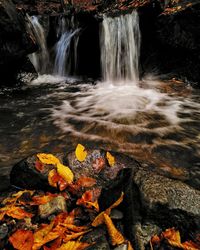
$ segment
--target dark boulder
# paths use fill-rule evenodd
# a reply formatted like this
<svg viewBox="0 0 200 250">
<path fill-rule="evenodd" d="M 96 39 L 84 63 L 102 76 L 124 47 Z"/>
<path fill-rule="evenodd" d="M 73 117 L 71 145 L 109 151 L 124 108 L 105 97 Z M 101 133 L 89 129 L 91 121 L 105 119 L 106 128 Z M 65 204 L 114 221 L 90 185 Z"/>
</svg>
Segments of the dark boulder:
<svg viewBox="0 0 200 250">
<path fill-rule="evenodd" d="M 35 51 L 37 48 L 34 38 L 27 30 L 26 27 L 25 17 L 21 14 L 17 12 L 15 7 L 13 3 L 9 0 L 4 0 L 0 2 L 0 55 L 1 53 L 0 61 L 0 65 L 1 83 L 4 84 L 10 83 L 13 84 L 16 78 L 17 74 L 23 66 L 27 55 Z M 30 72 L 35 72 L 30 63 Z"/>
</svg>

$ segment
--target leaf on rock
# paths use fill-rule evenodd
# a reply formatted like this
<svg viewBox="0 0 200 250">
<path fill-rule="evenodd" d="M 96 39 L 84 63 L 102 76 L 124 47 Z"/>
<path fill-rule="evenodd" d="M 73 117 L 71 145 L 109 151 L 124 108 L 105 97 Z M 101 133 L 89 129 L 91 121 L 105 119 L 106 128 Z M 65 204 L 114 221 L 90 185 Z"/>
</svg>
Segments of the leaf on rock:
<svg viewBox="0 0 200 250">
<path fill-rule="evenodd" d="M 37 160 L 35 163 L 35 167 L 37 171 L 42 173 L 44 170 L 44 164 L 41 162 Z"/>
<path fill-rule="evenodd" d="M 112 154 L 108 152 L 106 153 L 106 157 L 108 161 L 108 162 L 111 167 L 114 166 L 115 162 L 115 160 L 114 156 L 110 155 Z"/>
<path fill-rule="evenodd" d="M 56 250 L 83 250 L 90 246 L 90 244 L 85 242 L 73 241 L 69 241 L 65 244 L 62 244 L 62 246 Z"/>
<path fill-rule="evenodd" d="M 92 226 L 95 227 L 96 227 L 104 223 L 104 213 L 108 215 L 110 215 L 112 209 L 116 207 L 123 201 L 124 193 L 122 192 L 120 197 L 108 208 L 104 211 L 99 214 L 94 220 L 92 223 Z"/>
<path fill-rule="evenodd" d="M 62 165 L 64 164 L 58 163 L 57 166 L 57 171 L 60 176 L 68 183 L 70 184 L 72 183 L 74 179 L 74 175 L 70 168 L 66 166 Z"/>
<path fill-rule="evenodd" d="M 111 239 L 111 241 L 113 246 L 118 245 L 119 245 L 125 242 L 125 238 L 123 236 L 117 229 L 114 225 L 110 217 L 105 213 L 104 214 L 104 221 L 107 227 L 108 232 Z"/>
<path fill-rule="evenodd" d="M 88 188 L 94 186 L 96 183 L 97 182 L 96 179 L 89 177 L 83 176 L 79 178 L 76 183 L 79 187 L 84 187 Z"/>
<path fill-rule="evenodd" d="M 47 195 L 40 196 L 36 196 L 32 197 L 33 202 L 30 203 L 30 205 L 41 205 L 45 204 L 49 202 L 57 196 L 59 195 L 55 194 L 48 193 Z"/>
<path fill-rule="evenodd" d="M 93 163 L 93 165 L 92 165 L 95 172 L 97 173 L 101 172 L 101 171 L 105 166 L 105 159 L 102 157 L 98 157 L 100 158 L 96 158 Z"/>
<path fill-rule="evenodd" d="M 32 231 L 20 229 L 19 228 L 16 232 L 9 237 L 9 241 L 15 249 L 20 250 L 32 250 L 33 242 L 34 244 L 34 239 Z"/>
<path fill-rule="evenodd" d="M 56 177 L 57 177 L 57 171 L 54 169 L 50 171 L 48 175 L 48 182 L 50 186 L 57 188 L 57 184 L 58 180 Z"/>
<path fill-rule="evenodd" d="M 87 152 L 84 146 L 80 144 L 78 144 L 75 151 L 75 154 L 78 161 L 82 162 L 86 159 L 87 155 Z"/>
<path fill-rule="evenodd" d="M 37 155 L 37 156 L 41 163 L 46 164 L 55 165 L 61 162 L 60 161 L 58 158 L 51 154 L 40 153 L 38 154 Z"/>
</svg>

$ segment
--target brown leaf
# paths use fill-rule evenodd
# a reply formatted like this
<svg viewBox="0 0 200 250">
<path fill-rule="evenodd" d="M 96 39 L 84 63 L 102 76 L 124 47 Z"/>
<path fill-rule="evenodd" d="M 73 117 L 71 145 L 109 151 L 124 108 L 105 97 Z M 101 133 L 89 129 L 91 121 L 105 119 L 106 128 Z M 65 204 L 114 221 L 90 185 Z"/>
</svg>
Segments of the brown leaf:
<svg viewBox="0 0 200 250">
<path fill-rule="evenodd" d="M 44 164 L 38 160 L 35 162 L 35 167 L 37 171 L 42 173 L 44 170 Z"/>
<path fill-rule="evenodd" d="M 27 212 L 21 208 L 19 207 L 12 206 L 11 208 L 10 206 L 6 212 L 7 215 L 13 218 L 21 220 L 20 219 L 28 218 L 26 217 L 31 218 L 33 217 L 33 214 Z"/>
<path fill-rule="evenodd" d="M 15 249 L 20 250 L 32 250 L 32 248 L 34 240 L 33 233 L 31 231 L 27 230 L 18 229 L 16 232 L 9 237 L 9 241 Z"/>
<path fill-rule="evenodd" d="M 99 173 L 105 166 L 105 159 L 102 157 L 100 157 L 96 159 L 95 160 L 93 163 L 93 168 L 96 173 Z"/>
<path fill-rule="evenodd" d="M 99 207 L 98 202 L 96 198 L 94 192 L 95 192 L 95 188 L 94 190 L 89 190 L 84 193 L 80 199 L 78 199 L 76 203 L 77 205 L 81 205 L 87 208 L 95 208 L 96 211 L 99 211 Z"/>
</svg>

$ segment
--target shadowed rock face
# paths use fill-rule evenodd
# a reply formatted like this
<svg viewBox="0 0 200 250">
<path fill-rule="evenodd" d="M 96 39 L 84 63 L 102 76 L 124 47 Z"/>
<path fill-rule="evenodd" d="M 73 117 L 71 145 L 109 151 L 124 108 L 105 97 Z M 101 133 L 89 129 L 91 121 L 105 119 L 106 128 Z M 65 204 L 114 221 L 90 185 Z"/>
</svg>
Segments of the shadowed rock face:
<svg viewBox="0 0 200 250">
<path fill-rule="evenodd" d="M 17 12 L 13 3 L 9 0 L 2 0 L 0 3 L 0 56 L 1 54 L 0 61 L 0 69 L 1 79 L 3 78 L 2 82 L 6 81 L 7 82 L 12 81 L 15 77 L 16 73 L 22 68 L 22 64 L 27 66 L 26 55 L 36 50 L 37 47 L 34 41 L 34 38 L 27 32 L 25 24 L 25 20 L 22 15 Z M 28 67 L 30 71 L 34 71 L 33 70 L 32 66 Z"/>
</svg>

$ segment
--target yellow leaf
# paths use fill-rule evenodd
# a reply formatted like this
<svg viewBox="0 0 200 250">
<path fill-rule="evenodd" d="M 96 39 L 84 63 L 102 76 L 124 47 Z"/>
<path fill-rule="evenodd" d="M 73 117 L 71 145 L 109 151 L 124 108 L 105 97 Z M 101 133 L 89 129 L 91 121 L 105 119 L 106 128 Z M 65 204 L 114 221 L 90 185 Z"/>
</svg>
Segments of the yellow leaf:
<svg viewBox="0 0 200 250">
<path fill-rule="evenodd" d="M 114 166 L 115 162 L 115 160 L 114 156 L 110 155 L 112 154 L 108 152 L 106 153 L 106 157 L 108 161 L 108 162 L 111 167 Z"/>
<path fill-rule="evenodd" d="M 105 213 L 104 214 L 104 221 L 107 227 L 109 235 L 111 239 L 111 241 L 113 246 L 118 245 L 119 245 L 125 242 L 125 238 L 123 236 L 117 229 L 114 225 L 110 217 Z"/>
<path fill-rule="evenodd" d="M 78 161 L 82 162 L 83 161 L 84 161 L 87 156 L 87 152 L 84 146 L 80 144 L 78 144 L 75 151 L 76 159 L 77 157 Z"/>
<path fill-rule="evenodd" d="M 74 241 L 70 241 L 65 244 L 61 244 L 63 245 L 56 250 L 83 250 L 90 246 L 90 244 L 85 242 Z"/>
<path fill-rule="evenodd" d="M 60 176 L 68 183 L 70 184 L 72 183 L 74 179 L 74 175 L 70 168 L 66 166 L 62 165 L 64 164 L 58 163 L 57 166 L 57 171 Z"/>
<path fill-rule="evenodd" d="M 37 155 L 37 156 L 41 163 L 42 162 L 44 164 L 48 164 L 55 165 L 61 162 L 60 161 L 58 158 L 51 154 L 40 153 L 38 154 Z"/>
</svg>

